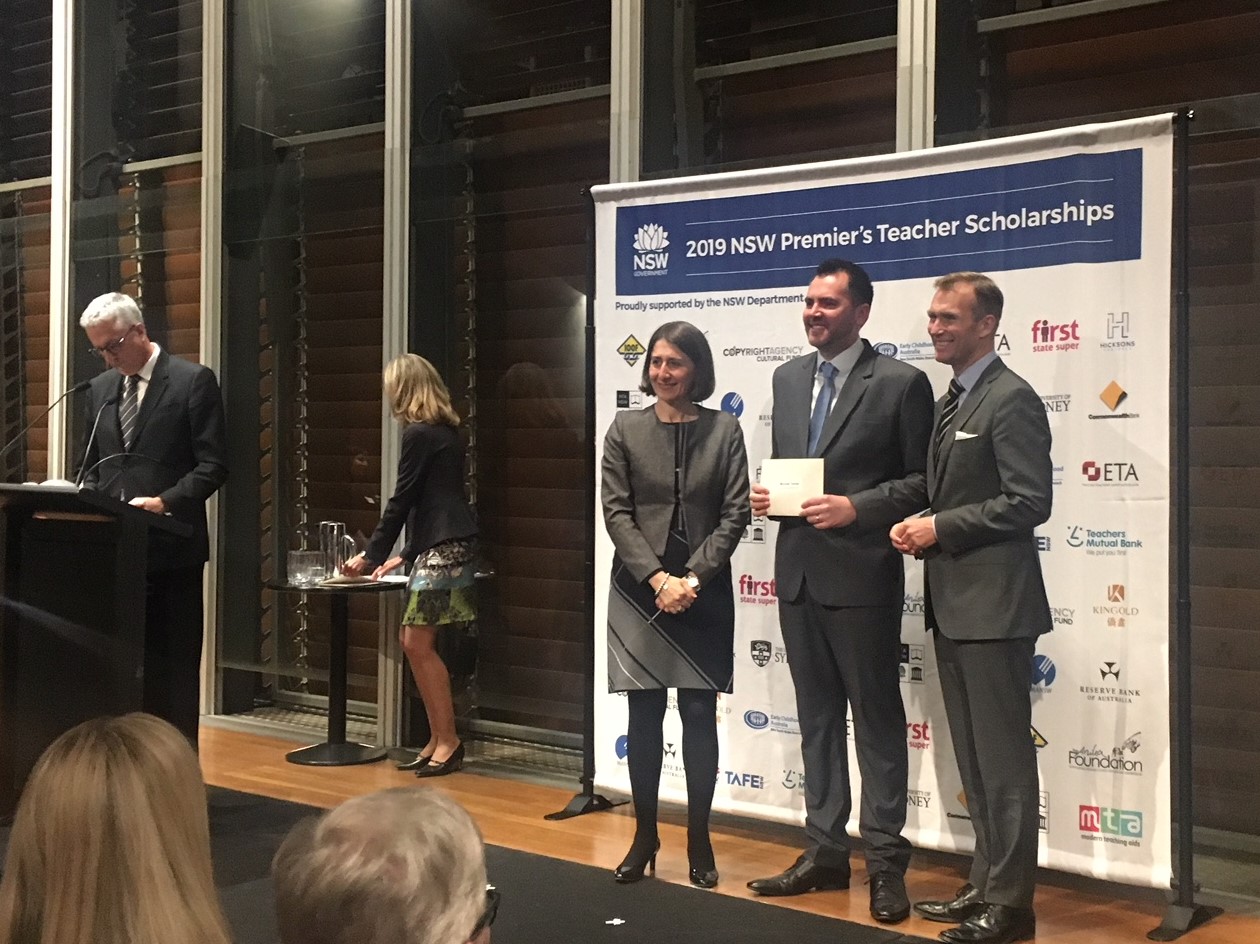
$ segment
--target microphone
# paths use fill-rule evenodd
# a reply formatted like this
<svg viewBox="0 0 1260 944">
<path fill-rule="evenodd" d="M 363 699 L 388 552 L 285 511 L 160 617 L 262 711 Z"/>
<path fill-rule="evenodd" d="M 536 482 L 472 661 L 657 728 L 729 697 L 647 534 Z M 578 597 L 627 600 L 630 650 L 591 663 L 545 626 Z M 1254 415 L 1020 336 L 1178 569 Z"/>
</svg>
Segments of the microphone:
<svg viewBox="0 0 1260 944">
<path fill-rule="evenodd" d="M 105 459 L 100 460 L 89 468 L 85 465 L 92 446 L 102 414 L 107 407 L 117 402 L 118 396 L 114 395 L 103 402 L 96 414 L 83 454 L 83 463 L 74 484 L 78 488 L 82 487 L 84 480 L 89 473 L 97 468 Z"/>
<path fill-rule="evenodd" d="M 25 425 L 0 451 L 0 458 L 7 454 L 11 449 L 19 443 L 27 432 L 37 423 L 46 416 L 63 400 L 72 394 L 86 390 L 90 387 L 91 381 L 85 380 L 73 386 L 65 391 L 33 420 Z"/>
<path fill-rule="evenodd" d="M 126 452 L 119 452 L 105 456 L 86 469 L 84 477 L 108 462 L 118 460 L 119 469 L 103 484 L 93 490 L 107 495 L 109 490 L 118 479 L 126 472 L 128 463 L 132 460 L 143 460 L 173 473 L 177 472 L 171 465 L 144 453 Z M 119 500 L 126 500 L 121 495 Z"/>
</svg>

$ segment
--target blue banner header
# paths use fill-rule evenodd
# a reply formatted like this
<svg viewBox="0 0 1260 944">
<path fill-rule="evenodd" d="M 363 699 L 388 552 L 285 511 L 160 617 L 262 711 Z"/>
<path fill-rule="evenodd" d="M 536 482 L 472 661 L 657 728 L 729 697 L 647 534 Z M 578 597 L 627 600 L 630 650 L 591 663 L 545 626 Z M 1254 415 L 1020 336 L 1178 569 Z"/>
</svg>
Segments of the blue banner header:
<svg viewBox="0 0 1260 944">
<path fill-rule="evenodd" d="M 1078 263 L 1101 263 L 1140 258 L 1142 225 L 1142 150 L 1136 148 L 1101 154 L 1086 154 L 979 169 L 917 176 L 897 180 L 620 207 L 616 210 L 616 286 L 618 295 L 674 294 L 804 286 L 820 260 L 844 257 L 864 266 L 876 282 L 932 277 L 959 270 L 991 272 Z"/>
</svg>

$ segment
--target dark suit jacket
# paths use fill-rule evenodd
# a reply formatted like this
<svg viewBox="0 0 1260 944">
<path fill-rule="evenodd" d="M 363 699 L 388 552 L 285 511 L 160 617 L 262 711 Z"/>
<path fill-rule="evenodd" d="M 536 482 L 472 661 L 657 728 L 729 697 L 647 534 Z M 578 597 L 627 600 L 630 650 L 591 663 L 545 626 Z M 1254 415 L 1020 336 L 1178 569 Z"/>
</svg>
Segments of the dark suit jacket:
<svg viewBox="0 0 1260 944">
<path fill-rule="evenodd" d="M 86 450 L 81 468 L 85 471 L 83 485 L 116 497 L 160 496 L 172 517 L 193 527 L 191 539 L 151 531 L 148 570 L 159 571 L 204 564 L 209 556 L 205 503 L 227 478 L 224 409 L 218 383 L 212 370 L 160 351 L 138 414 L 135 441 L 129 455 L 123 448 L 118 418 L 123 378 L 116 369 L 107 370 L 92 381 L 87 400 Z"/>
<path fill-rule="evenodd" d="M 443 424 L 411 423 L 403 428 L 396 487 L 369 542 L 365 555 L 370 564 L 379 565 L 386 560 L 404 524 L 407 528 L 407 542 L 400 555 L 410 566 L 420 552 L 444 541 L 474 537 L 479 530 L 464 496 L 464 452 L 456 428 Z"/>
<path fill-rule="evenodd" d="M 604 440 L 601 495 L 607 530 L 621 559 L 636 580 L 642 581 L 661 568 L 675 503 L 674 486 L 675 426 L 659 421 L 653 405 L 643 410 L 617 412 Z M 750 520 L 748 467 L 743 435 L 737 420 L 728 414 L 701 407 L 699 417 L 689 425 L 681 488 L 688 542 L 692 552 L 686 566 L 697 575 L 702 588 L 712 576 L 725 567 Z"/>
<path fill-rule="evenodd" d="M 1052 500 L 1051 434 L 1041 399 L 1027 383 L 999 359 L 989 365 L 961 405 L 941 450 L 939 465 L 930 462 L 928 480 L 939 550 L 925 561 L 928 626 L 955 640 L 1032 637 L 1051 631 L 1052 625 L 1033 528 L 1049 519 Z"/>
<path fill-rule="evenodd" d="M 818 449 L 825 462 L 824 485 L 826 494 L 847 495 L 855 507 L 858 519 L 848 527 L 818 530 L 799 517 L 780 520 L 775 566 L 777 596 L 784 600 L 795 600 L 804 580 L 813 599 L 827 606 L 902 606 L 904 590 L 904 567 L 900 555 L 889 545 L 888 532 L 893 524 L 925 508 L 925 470 L 932 423 L 932 391 L 926 374 L 909 365 L 877 353 L 862 339 L 863 350 L 841 390 L 823 428 Z M 813 351 L 777 367 L 773 380 L 772 457 L 805 458 L 817 355 Z"/>
</svg>

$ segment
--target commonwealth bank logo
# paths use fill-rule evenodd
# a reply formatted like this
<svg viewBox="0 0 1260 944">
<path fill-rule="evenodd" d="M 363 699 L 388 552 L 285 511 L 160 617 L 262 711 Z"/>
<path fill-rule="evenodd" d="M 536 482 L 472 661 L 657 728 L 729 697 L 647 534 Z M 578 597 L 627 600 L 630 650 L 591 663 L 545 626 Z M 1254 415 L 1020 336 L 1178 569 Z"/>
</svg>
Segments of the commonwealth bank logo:
<svg viewBox="0 0 1260 944">
<path fill-rule="evenodd" d="M 669 253 L 665 251 L 669 246 L 668 232 L 657 223 L 649 223 L 639 227 L 632 243 L 636 252 L 633 258 L 632 268 L 635 276 L 657 275 L 665 273 L 668 265 Z"/>
</svg>

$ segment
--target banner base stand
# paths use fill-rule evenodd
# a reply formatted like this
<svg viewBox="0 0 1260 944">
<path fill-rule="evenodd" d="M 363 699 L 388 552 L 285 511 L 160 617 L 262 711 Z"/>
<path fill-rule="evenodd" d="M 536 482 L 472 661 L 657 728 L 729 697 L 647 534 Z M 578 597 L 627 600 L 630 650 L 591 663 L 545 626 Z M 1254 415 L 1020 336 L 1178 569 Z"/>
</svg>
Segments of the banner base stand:
<svg viewBox="0 0 1260 944">
<path fill-rule="evenodd" d="M 544 815 L 544 820 L 555 821 L 571 818 L 589 813 L 607 811 L 617 806 L 627 804 L 628 800 L 611 801 L 602 795 L 595 793 L 581 793 L 576 795 L 571 799 L 563 810 Z"/>
<path fill-rule="evenodd" d="M 1206 923 L 1223 912 L 1222 908 L 1197 905 L 1172 904 L 1167 906 L 1161 925 L 1146 934 L 1147 940 L 1164 942 L 1177 940 L 1184 934 Z"/>
</svg>

